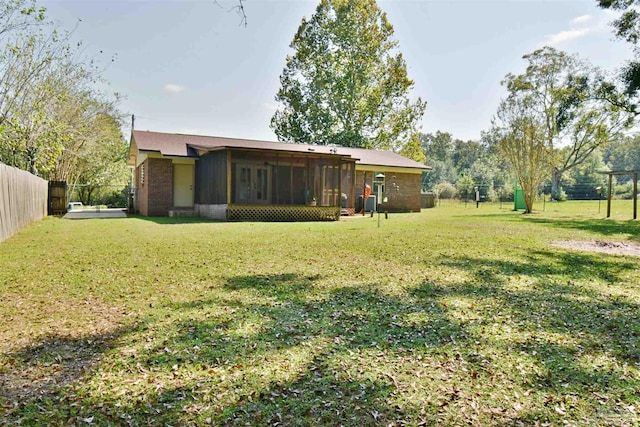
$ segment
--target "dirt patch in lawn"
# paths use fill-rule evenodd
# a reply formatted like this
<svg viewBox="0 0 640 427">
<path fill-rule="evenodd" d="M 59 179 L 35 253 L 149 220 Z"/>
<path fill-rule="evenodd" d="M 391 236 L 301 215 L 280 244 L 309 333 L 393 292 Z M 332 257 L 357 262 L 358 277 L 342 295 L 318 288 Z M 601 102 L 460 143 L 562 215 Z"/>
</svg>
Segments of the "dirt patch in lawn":
<svg viewBox="0 0 640 427">
<path fill-rule="evenodd" d="M 588 241 L 567 240 L 551 242 L 553 246 L 576 250 L 604 253 L 612 255 L 626 255 L 640 257 L 640 243 L 626 242 L 600 241 L 598 240 Z"/>
</svg>

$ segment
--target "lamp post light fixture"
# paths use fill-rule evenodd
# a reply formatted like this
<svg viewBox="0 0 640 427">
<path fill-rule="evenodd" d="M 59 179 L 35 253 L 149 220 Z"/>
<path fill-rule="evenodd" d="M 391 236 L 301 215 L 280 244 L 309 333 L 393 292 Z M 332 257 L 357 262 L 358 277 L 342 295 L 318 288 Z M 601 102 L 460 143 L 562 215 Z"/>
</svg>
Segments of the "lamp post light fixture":
<svg viewBox="0 0 640 427">
<path fill-rule="evenodd" d="M 382 200 L 382 195 L 384 190 L 385 180 L 385 176 L 382 172 L 375 175 L 374 185 L 377 185 L 377 204 L 376 209 L 378 213 L 378 228 L 380 228 L 380 208 L 382 203 L 387 201 L 386 197 Z"/>
</svg>

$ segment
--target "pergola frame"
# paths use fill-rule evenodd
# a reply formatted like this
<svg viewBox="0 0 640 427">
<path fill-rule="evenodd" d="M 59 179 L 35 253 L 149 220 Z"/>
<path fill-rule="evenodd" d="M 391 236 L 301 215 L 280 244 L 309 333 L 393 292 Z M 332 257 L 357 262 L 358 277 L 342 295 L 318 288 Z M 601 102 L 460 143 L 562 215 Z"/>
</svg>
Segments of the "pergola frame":
<svg viewBox="0 0 640 427">
<path fill-rule="evenodd" d="M 613 171 L 601 172 L 599 173 L 608 175 L 608 184 L 607 207 L 607 218 L 609 218 L 611 213 L 612 189 L 612 180 L 614 175 L 618 176 L 625 175 L 633 175 L 633 220 L 637 219 L 637 203 L 638 181 L 638 175 L 640 172 L 640 170 L 617 170 Z"/>
</svg>

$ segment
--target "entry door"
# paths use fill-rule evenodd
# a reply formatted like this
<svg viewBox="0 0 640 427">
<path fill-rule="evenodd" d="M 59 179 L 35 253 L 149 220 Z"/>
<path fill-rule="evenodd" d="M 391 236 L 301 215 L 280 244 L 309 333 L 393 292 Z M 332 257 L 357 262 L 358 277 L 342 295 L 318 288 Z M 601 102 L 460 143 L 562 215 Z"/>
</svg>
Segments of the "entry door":
<svg viewBox="0 0 640 427">
<path fill-rule="evenodd" d="M 236 199 L 237 203 L 252 204 L 268 204 L 270 191 L 269 180 L 269 168 L 262 166 L 261 165 L 237 165 L 236 172 L 237 185 L 236 186 Z"/>
<path fill-rule="evenodd" d="M 174 172 L 174 176 L 173 201 L 174 207 L 193 207 L 193 200 L 194 172 L 193 165 L 187 164 L 173 164 Z"/>
</svg>

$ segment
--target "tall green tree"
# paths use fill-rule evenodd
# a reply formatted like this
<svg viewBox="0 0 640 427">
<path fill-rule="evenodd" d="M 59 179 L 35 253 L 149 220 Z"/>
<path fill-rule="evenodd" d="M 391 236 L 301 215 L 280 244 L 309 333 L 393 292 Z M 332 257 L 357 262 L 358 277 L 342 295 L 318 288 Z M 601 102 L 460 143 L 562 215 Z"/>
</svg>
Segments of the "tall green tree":
<svg viewBox="0 0 640 427">
<path fill-rule="evenodd" d="M 532 212 L 538 186 L 542 183 L 547 172 L 551 157 L 551 148 L 548 144 L 548 124 L 545 116 L 537 107 L 537 101 L 531 94 L 519 92 L 511 92 L 507 98 L 502 100 L 492 123 L 491 129 L 482 136 L 491 140 L 499 147 L 501 152 L 511 165 L 523 191 L 526 213 Z"/>
<path fill-rule="evenodd" d="M 401 149 L 399 154 L 420 163 L 425 163 L 426 159 L 425 153 L 422 148 L 421 140 L 418 134 L 413 134 L 411 138 Z"/>
<path fill-rule="evenodd" d="M 431 190 L 438 184 L 445 182 L 451 183 L 455 183 L 458 176 L 457 172 L 450 161 L 427 160 L 427 165 L 431 167 L 432 169 L 424 174 L 422 180 L 422 186 L 423 190 Z"/>
<path fill-rule="evenodd" d="M 606 193 L 607 181 L 607 175 L 600 173 L 607 168 L 600 150 L 595 150 L 586 161 L 571 170 L 568 177 L 571 182 L 571 186 L 566 191 L 568 196 L 574 199 L 595 199 Z M 602 189 L 600 195 L 597 190 L 598 186 Z"/>
<path fill-rule="evenodd" d="M 117 187 L 122 188 L 128 183 L 129 171 L 126 165 L 127 144 L 121 133 L 121 124 L 113 115 L 103 111 L 100 111 L 87 120 L 88 128 L 81 145 L 76 154 L 71 182 L 80 184 L 78 193 L 81 201 L 86 204 L 93 204 L 94 198 L 101 189 L 108 188 L 112 190 Z M 95 106 L 102 109 L 100 105 Z"/>
<path fill-rule="evenodd" d="M 0 161 L 28 171 L 45 179 L 62 180 L 75 183 L 82 179 L 87 185 L 115 181 L 121 182 L 126 169 L 122 148 L 124 144 L 118 122 L 120 115 L 116 107 L 117 96 L 107 95 L 97 90 L 95 83 L 101 80 L 99 69 L 91 60 L 83 60 L 81 45 L 69 45 L 69 34 L 60 31 L 44 17 L 45 11 L 32 0 L 11 0 L 0 4 Z"/>
<path fill-rule="evenodd" d="M 599 7 L 606 9 L 620 11 L 621 15 L 612 23 L 617 37 L 631 44 L 635 53 L 635 58 L 627 62 L 622 69 L 621 76 L 626 86 L 626 91 L 628 95 L 636 95 L 640 89 L 640 50 L 638 46 L 640 39 L 640 0 L 597 0 Z M 638 113 L 636 106 L 631 102 L 630 109 Z"/>
<path fill-rule="evenodd" d="M 458 193 L 461 198 L 467 201 L 471 199 L 474 195 L 474 191 L 475 183 L 472 177 L 466 174 L 463 174 L 457 179 L 456 184 L 456 188 Z"/>
<path fill-rule="evenodd" d="M 487 151 L 486 148 L 481 145 L 480 142 L 471 140 L 465 141 L 455 139 L 454 151 L 452 155 L 453 165 L 460 171 L 465 171 L 471 168 L 475 162 L 485 156 Z"/>
<path fill-rule="evenodd" d="M 607 163 L 608 167 L 613 170 L 640 170 L 640 134 L 636 134 L 632 135 L 628 135 L 605 148 L 603 155 L 604 162 Z M 618 177 L 618 179 L 632 179 L 623 175 Z"/>
<path fill-rule="evenodd" d="M 552 197 L 558 197 L 563 174 L 584 162 L 594 150 L 607 144 L 633 123 L 633 115 L 622 106 L 609 102 L 613 97 L 621 101 L 624 97 L 599 71 L 576 57 L 550 47 L 544 47 L 524 56 L 528 64 L 525 72 L 518 75 L 508 74 L 502 82 L 511 96 L 525 100 L 528 108 L 535 110 L 537 118 L 542 126 L 539 130 L 544 137 L 547 149 L 554 155 L 548 159 L 552 172 Z"/>
<path fill-rule="evenodd" d="M 435 134 L 430 133 L 426 134 L 420 134 L 420 138 L 422 142 L 422 146 L 426 156 L 429 161 L 437 161 L 446 162 L 451 160 L 454 149 L 454 140 L 452 134 L 448 132 L 442 132 L 438 130 Z"/>
<path fill-rule="evenodd" d="M 426 105 L 419 97 L 415 102 L 410 99 L 409 93 L 414 84 L 407 74 L 405 59 L 398 50 L 398 42 L 392 39 L 394 29 L 374 0 L 321 0 L 310 20 L 304 18 L 290 46 L 295 52 L 287 57 L 284 70 L 280 78 L 281 86 L 275 98 L 282 106 L 271 119 L 271 126 L 280 141 L 326 145 L 331 144 L 353 147 L 400 150 L 415 136 Z"/>
</svg>

